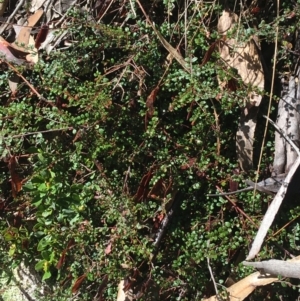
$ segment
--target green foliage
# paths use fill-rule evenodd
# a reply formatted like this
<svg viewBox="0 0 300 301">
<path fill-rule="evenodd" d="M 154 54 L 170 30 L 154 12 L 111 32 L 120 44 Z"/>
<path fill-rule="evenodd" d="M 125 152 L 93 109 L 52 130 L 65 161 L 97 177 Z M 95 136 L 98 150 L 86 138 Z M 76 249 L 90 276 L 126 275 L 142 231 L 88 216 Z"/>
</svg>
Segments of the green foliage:
<svg viewBox="0 0 300 301">
<path fill-rule="evenodd" d="M 171 64 L 166 50 L 138 10 L 135 18 L 129 18 L 122 27 L 86 22 L 86 17 L 74 9 L 70 14 L 74 23 L 69 24 L 74 44 L 67 49 L 52 51 L 50 55 L 42 53 L 38 63 L 30 70 L 20 71 L 42 96 L 38 97 L 27 85 L 21 84 L 15 99 L 11 94 L 7 83 L 10 71 L 3 72 L 0 78 L 2 109 L 0 113 L 1 139 L 0 147 L 2 156 L 0 179 L 3 203 L 0 220 L 2 265 L 13 268 L 23 261 L 35 269 L 50 288 L 50 293 L 41 300 L 68 300 L 73 293 L 78 294 L 76 300 L 92 300 L 98 294 L 103 294 L 105 300 L 115 300 L 118 282 L 125 277 L 131 276 L 144 284 L 144 300 L 150 300 L 148 283 L 152 280 L 160 287 L 158 300 L 200 300 L 203 296 L 214 294 L 207 265 L 208 257 L 218 283 L 223 283 L 230 274 L 240 279 L 250 271 L 239 265 L 238 257 L 246 253 L 255 234 L 269 198 L 245 193 L 238 197 L 244 202 L 229 203 L 225 198 L 207 198 L 206 193 L 215 192 L 217 186 L 227 190 L 231 180 L 241 184 L 244 174 L 236 175 L 235 135 L 240 109 L 248 92 L 245 88 L 234 91 L 220 91 L 217 77 L 229 80 L 236 78 L 236 70 L 226 70 L 218 63 L 216 51 L 204 66 L 200 66 L 203 57 L 218 35 L 215 31 L 216 19 L 223 8 L 204 2 L 191 2 L 187 9 L 180 1 L 160 1 L 151 4 L 153 16 L 163 36 L 184 56 L 193 70 L 189 75 L 174 59 Z M 157 252 L 153 244 L 158 216 L 165 213 L 176 191 L 181 201 Z M 273 22 L 285 22 L 276 19 L 272 9 L 268 20 L 252 16 L 258 24 L 260 38 L 273 44 L 275 38 Z M 13 198 L 8 162 L 13 155 L 18 159 L 17 173 L 24 181 L 21 191 Z M 288 241 L 291 247 L 298 251 L 299 226 L 296 222 L 289 235 L 281 231 L 276 239 L 277 243 Z M 267 243 L 262 256 L 281 256 L 280 250 Z M 156 86 L 160 90 L 153 101 L 154 115 L 149 115 L 148 100 Z M 253 29 L 246 28 L 239 33 L 246 41 L 253 33 Z M 299 208 L 295 206 L 283 221 L 298 216 Z M 265 167 L 269 160 L 267 155 L 262 163 Z M 271 153 L 272 141 L 266 149 Z M 187 18 L 182 18 L 186 8 Z M 128 11 L 133 9 L 128 2 Z M 277 295 L 271 300 L 279 300 Z"/>
</svg>

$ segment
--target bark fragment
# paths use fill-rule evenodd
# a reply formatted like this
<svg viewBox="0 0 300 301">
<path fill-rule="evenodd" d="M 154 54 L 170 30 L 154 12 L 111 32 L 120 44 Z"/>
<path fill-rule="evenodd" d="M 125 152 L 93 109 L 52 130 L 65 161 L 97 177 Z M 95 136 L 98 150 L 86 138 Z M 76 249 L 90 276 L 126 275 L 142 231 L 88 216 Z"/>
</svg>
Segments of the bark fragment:
<svg viewBox="0 0 300 301">
<path fill-rule="evenodd" d="M 238 74 L 241 78 L 243 82 L 249 90 L 248 96 L 245 100 L 245 105 L 242 111 L 236 136 L 236 144 L 238 159 L 238 161 L 242 169 L 246 171 L 252 169 L 253 163 L 253 150 L 254 134 L 256 126 L 256 122 L 257 108 L 260 104 L 262 97 L 259 93 L 259 90 L 264 90 L 264 74 L 259 52 L 259 44 L 258 39 L 254 36 L 248 41 L 244 41 L 234 37 L 229 37 L 234 31 L 238 32 L 234 36 L 238 36 L 239 29 L 237 25 L 239 20 L 237 15 L 228 11 L 224 11 L 218 22 L 218 33 L 223 36 L 219 44 L 220 56 L 225 66 L 228 70 L 233 69 L 237 70 Z M 227 87 L 227 83 L 219 80 L 219 84 L 221 88 Z"/>
<path fill-rule="evenodd" d="M 283 86 L 281 98 L 279 102 L 277 118 L 276 123 L 286 136 L 289 137 L 299 148 L 300 142 L 300 131 L 299 127 L 300 121 L 300 98 L 299 91 L 300 87 L 298 78 L 300 74 L 300 68 L 298 68 L 296 75 L 290 76 L 287 83 L 282 78 L 282 84 Z M 296 152 L 289 143 L 287 143 L 280 133 L 276 132 L 275 135 L 275 153 L 273 165 L 273 173 L 276 174 L 284 173 L 288 172 L 294 162 L 297 158 L 297 154 Z"/>
</svg>

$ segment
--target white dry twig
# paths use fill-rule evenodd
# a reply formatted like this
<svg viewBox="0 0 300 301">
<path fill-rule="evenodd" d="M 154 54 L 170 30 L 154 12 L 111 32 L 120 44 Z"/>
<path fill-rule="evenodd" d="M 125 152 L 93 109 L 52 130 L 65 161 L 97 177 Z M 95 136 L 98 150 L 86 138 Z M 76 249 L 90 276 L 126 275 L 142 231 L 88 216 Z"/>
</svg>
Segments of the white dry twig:
<svg viewBox="0 0 300 301">
<path fill-rule="evenodd" d="M 3 137 L 2 139 L 8 139 L 21 138 L 27 136 L 39 134 L 52 132 L 63 131 L 68 131 L 73 130 L 73 127 L 65 127 L 67 128 L 63 128 L 47 130 L 33 132 L 29 132 L 12 136 Z"/>
<path fill-rule="evenodd" d="M 209 257 L 207 257 L 207 261 L 208 267 L 212 281 L 213 281 L 214 286 L 217 298 L 217 300 L 219 295 L 217 285 L 215 280 L 214 277 L 210 264 L 210 260 Z M 209 247 L 210 242 L 208 239 L 207 243 L 207 247 Z"/>
<path fill-rule="evenodd" d="M 300 164 L 300 157 L 299 155 L 296 161 L 295 161 L 287 175 L 286 178 L 268 209 L 265 215 L 258 231 L 246 260 L 250 260 L 254 258 L 259 252 L 266 235 L 276 215 L 285 196 L 288 186 L 291 181 L 294 174 L 298 168 Z"/>
</svg>

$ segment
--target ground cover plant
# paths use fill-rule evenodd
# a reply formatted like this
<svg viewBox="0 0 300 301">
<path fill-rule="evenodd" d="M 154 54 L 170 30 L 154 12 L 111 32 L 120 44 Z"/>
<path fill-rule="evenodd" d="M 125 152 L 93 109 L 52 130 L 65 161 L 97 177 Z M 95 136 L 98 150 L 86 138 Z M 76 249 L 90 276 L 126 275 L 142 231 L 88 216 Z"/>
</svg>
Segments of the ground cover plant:
<svg viewBox="0 0 300 301">
<path fill-rule="evenodd" d="M 220 292 L 231 283 L 248 275 L 253 270 L 240 264 L 245 258 L 259 225 L 272 197 L 250 191 L 229 198 L 221 197 L 208 198 L 206 194 L 234 190 L 248 178 L 254 179 L 259 166 L 259 181 L 269 176 L 274 152 L 274 129 L 269 127 L 264 141 L 265 120 L 262 116 L 268 114 L 269 97 L 272 92 L 269 117 L 275 120 L 280 92 L 280 79 L 291 74 L 298 59 L 296 37 L 300 13 L 298 1 L 219 1 L 92 1 L 73 3 L 63 2 L 64 23 L 58 23 L 58 16 L 51 21 L 58 29 L 57 36 L 67 29 L 66 36 L 49 51 L 41 47 L 37 63 L 13 61 L 4 56 L 1 65 L 0 149 L 1 153 L 0 172 L 1 200 L 0 204 L 1 254 L 2 277 L 8 282 L 15 279 L 13 270 L 22 264 L 35 278 L 38 287 L 33 300 L 116 300 L 119 281 L 127 278 L 126 289 L 142 300 L 199 300 L 216 294 L 209 267 Z M 260 259 L 283 258 L 288 254 L 298 255 L 299 210 L 298 199 L 284 204 L 259 255 Z M 219 45 L 236 36 L 243 42 L 247 42 L 255 35 L 259 40 L 259 54 L 264 74 L 264 90 L 246 83 L 236 68 L 226 65 L 220 58 Z M 251 163 L 247 170 L 239 164 L 236 146 L 236 134 L 250 92 L 262 97 L 258 109 Z M 287 280 L 255 291 L 247 300 L 297 300 L 299 282 Z M 218 29 L 218 21 L 224 12 L 236 13 L 238 27 L 224 36 Z M 54 13 L 57 4 L 53 0 L 49 6 L 43 6 L 43 14 Z M 16 0 L 6 7 L 4 17 L 10 15 L 18 5 Z M 29 13 L 35 2 L 25 1 L 20 11 Z M 12 91 L 9 82 L 16 74 L 20 79 L 16 90 Z M 4 30 L 4 37 L 11 44 L 9 33 Z M 276 76 L 272 78 L 274 59 Z M 35 41 L 39 39 L 37 31 L 33 34 Z M 168 228 L 163 227 L 168 216 Z M 279 52 L 274 55 L 276 43 Z"/>
</svg>

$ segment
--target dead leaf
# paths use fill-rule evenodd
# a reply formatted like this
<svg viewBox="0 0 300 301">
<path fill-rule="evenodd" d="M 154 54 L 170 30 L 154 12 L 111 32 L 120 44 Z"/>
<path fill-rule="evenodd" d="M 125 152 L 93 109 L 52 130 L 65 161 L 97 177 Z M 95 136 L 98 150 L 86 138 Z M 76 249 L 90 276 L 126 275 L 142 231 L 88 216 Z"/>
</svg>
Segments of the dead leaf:
<svg viewBox="0 0 300 301">
<path fill-rule="evenodd" d="M 12 156 L 9 161 L 8 163 L 8 167 L 11 175 L 12 195 L 14 198 L 16 197 L 18 192 L 22 189 L 22 182 L 19 176 L 16 171 L 16 160 L 15 156 Z"/>
<path fill-rule="evenodd" d="M 61 269 L 61 268 L 63 265 L 65 261 L 65 258 L 67 250 L 66 248 L 62 253 L 62 254 L 56 266 L 56 267 L 58 270 Z"/>
<path fill-rule="evenodd" d="M 189 65 L 187 63 L 181 55 L 171 44 L 167 42 L 160 32 L 156 29 L 155 25 L 151 22 L 150 18 L 149 18 L 140 2 L 140 1 L 137 0 L 137 4 L 138 4 L 146 19 L 148 23 L 152 28 L 157 36 L 161 43 L 173 58 L 174 57 L 177 61 L 183 68 L 183 69 L 189 73 L 191 73 L 191 68 L 187 66 Z"/>
<path fill-rule="evenodd" d="M 212 54 L 216 48 L 217 44 L 218 44 L 219 40 L 215 41 L 215 42 L 211 44 L 209 48 L 205 54 L 205 55 L 201 63 L 200 67 L 203 67 L 210 59 Z"/>
<path fill-rule="evenodd" d="M 150 94 L 147 98 L 146 102 L 147 112 L 145 116 L 145 123 L 147 127 L 147 125 L 149 120 L 153 117 L 155 109 L 154 108 L 154 104 L 157 94 L 159 90 L 159 85 L 152 90 Z"/>
<path fill-rule="evenodd" d="M 16 41 L 12 44 L 14 47 L 15 48 L 23 51 L 28 47 L 29 41 L 30 36 L 32 27 L 37 23 L 43 14 L 43 9 L 39 9 L 32 15 L 28 18 L 28 23 L 26 27 L 22 27 L 22 28 L 17 36 Z"/>
<path fill-rule="evenodd" d="M 36 64 L 38 61 L 38 52 L 36 48 L 34 47 L 35 43 L 33 36 L 30 36 L 29 39 L 28 48 L 33 49 L 29 51 L 31 52 L 26 56 L 27 63 L 28 62 L 34 64 Z"/>
<path fill-rule="evenodd" d="M 148 194 L 149 199 L 150 198 L 163 200 L 170 192 L 171 191 L 173 182 L 172 179 L 166 179 L 160 178 L 153 186 Z"/>
<path fill-rule="evenodd" d="M 45 41 L 49 31 L 49 26 L 47 24 L 43 24 L 36 38 L 35 44 L 35 48 L 38 50 L 43 42 Z"/>
<path fill-rule="evenodd" d="M 228 39 L 220 41 L 219 45 L 220 57 L 228 68 L 236 69 L 241 77 L 244 83 L 248 86 L 257 88 L 261 90 L 264 89 L 264 74 L 257 47 L 258 42 L 254 36 L 250 41 L 245 42 L 236 40 L 235 38 Z M 219 18 L 218 29 L 219 33 L 225 35 L 228 31 L 233 29 L 234 24 L 238 21 L 238 15 L 224 11 L 220 19 Z M 262 96 L 253 91 L 249 93 L 249 98 L 247 102 L 255 106 L 259 106 Z"/>
<path fill-rule="evenodd" d="M 42 6 L 46 0 L 32 0 L 30 3 L 31 7 L 30 8 L 30 12 L 34 12 L 38 10 L 38 9 L 42 7 Z"/>
<path fill-rule="evenodd" d="M 12 62 L 18 65 L 24 64 L 26 61 L 26 55 L 30 54 L 27 52 L 25 52 L 15 48 L 9 43 L 1 37 L 0 38 L 0 59 L 1 57 L 10 62 Z"/>
<path fill-rule="evenodd" d="M 158 37 L 162 44 L 166 49 L 177 61 L 183 68 L 183 69 L 189 73 L 191 73 L 191 71 L 189 67 L 187 67 L 187 63 L 177 50 L 167 42 L 158 30 L 157 31 L 155 27 L 152 23 L 150 24 Z"/>
<path fill-rule="evenodd" d="M 72 290 L 71 290 L 73 294 L 77 293 L 77 292 L 79 289 L 82 283 L 85 279 L 87 276 L 87 274 L 84 274 L 82 275 L 76 279 L 76 280 L 73 286 L 72 285 Z"/>
<path fill-rule="evenodd" d="M 60 269 L 64 263 L 65 262 L 65 258 L 67 251 L 75 245 L 75 243 L 74 239 L 71 239 L 68 243 L 67 247 L 63 251 L 61 256 L 56 266 L 57 269 Z"/>
<path fill-rule="evenodd" d="M 72 237 L 68 243 L 67 248 L 68 250 L 72 248 L 75 244 L 75 241 Z"/>
<path fill-rule="evenodd" d="M 147 197 L 149 190 L 149 183 L 153 176 L 153 172 L 152 169 L 150 169 L 147 174 L 144 175 L 140 183 L 139 187 L 135 196 L 134 195 L 134 200 L 139 202 L 145 198 Z"/>
<path fill-rule="evenodd" d="M 32 36 L 30 36 L 31 31 L 31 27 L 22 27 L 14 26 L 17 36 L 16 41 L 12 45 L 8 45 L 12 48 L 9 48 L 13 55 L 18 58 L 18 55 L 14 54 L 17 50 L 18 51 L 24 54 L 26 54 L 24 58 L 22 54 L 22 58 L 28 62 L 33 63 L 38 63 L 38 54 L 36 49 L 24 52 L 26 46 L 28 49 L 35 44 Z M 43 14 L 43 10 L 41 9 L 34 14 L 28 18 L 28 26 L 34 26 Z M 19 80 L 19 76 L 13 76 L 9 78 L 9 86 L 12 93 L 16 93 Z M 25 61 L 17 60 L 15 59 L 11 62 L 14 62 L 20 65 L 25 63 Z M 37 3 L 38 0 L 30 4 L 35 5 L 42 5 L 42 3 Z M 12 61 L 9 59 L 10 55 L 9 54 L 7 60 Z M 5 39 L 0 39 L 3 40 Z"/>
<path fill-rule="evenodd" d="M 256 6 L 257 7 L 253 7 L 251 10 L 252 15 L 253 14 L 257 14 L 261 12 L 261 11 L 260 7 Z"/>
<path fill-rule="evenodd" d="M 217 25 L 218 33 L 222 35 L 226 35 L 229 30 L 232 29 L 235 24 L 238 23 L 238 16 L 230 11 L 226 10 L 225 9 L 222 13 L 222 15 L 219 20 Z"/>
<path fill-rule="evenodd" d="M 161 225 L 161 223 L 165 217 L 165 214 L 163 213 L 159 213 L 161 214 L 158 214 L 154 217 L 153 222 L 152 232 L 157 232 Z"/>
<path fill-rule="evenodd" d="M 263 69 L 259 53 L 259 40 L 254 35 L 249 41 L 242 41 L 235 38 L 227 38 L 228 32 L 232 33 L 239 20 L 237 15 L 229 11 L 223 11 L 218 23 L 218 33 L 224 36 L 219 42 L 219 47 L 220 57 L 223 62 L 226 69 L 232 69 L 237 70 L 238 74 L 245 86 L 243 89 L 249 88 L 248 96 L 245 100 L 246 105 L 242 112 L 236 137 L 236 144 L 239 163 L 242 169 L 246 171 L 252 168 L 253 164 L 253 152 L 254 134 L 256 126 L 256 120 L 257 108 L 260 104 L 262 97 L 258 92 L 258 90 L 263 90 L 265 82 Z M 230 90 L 240 89 L 234 82 L 221 81 L 219 78 L 219 86 L 223 89 L 226 87 Z"/>
<path fill-rule="evenodd" d="M 103 293 L 106 287 L 107 287 L 108 281 L 108 277 L 106 274 L 103 278 L 101 283 L 98 289 L 97 296 L 95 300 L 96 301 L 104 301 L 105 299 L 103 297 Z"/>
<path fill-rule="evenodd" d="M 112 242 L 109 242 L 109 243 L 105 249 L 105 254 L 107 255 L 111 253 L 112 249 Z"/>
<path fill-rule="evenodd" d="M 150 94 L 147 98 L 146 102 L 146 106 L 148 109 L 147 114 L 150 119 L 151 119 L 154 113 L 154 102 L 156 98 L 157 94 L 159 90 L 159 86 L 156 87 L 152 90 Z"/>
<path fill-rule="evenodd" d="M 254 291 L 256 287 L 260 286 L 264 286 L 274 282 L 278 280 L 277 278 L 273 277 L 264 277 L 258 272 L 256 272 L 244 278 L 227 289 L 227 293 L 228 297 L 226 297 L 226 300 L 233 301 L 239 300 L 242 301 Z M 216 301 L 220 300 L 219 296 L 213 296 L 207 299 L 203 299 L 203 301 Z"/>
<path fill-rule="evenodd" d="M 148 194 L 148 197 L 155 199 L 159 198 L 163 198 L 165 195 L 165 188 L 164 181 L 161 177 L 159 180 L 155 182 L 155 183 Z"/>
<path fill-rule="evenodd" d="M 230 301 L 234 301 L 239 300 L 241 301 L 247 298 L 256 288 L 260 286 L 264 286 L 270 284 L 279 280 L 277 277 L 267 274 L 264 275 L 259 272 L 255 272 L 242 279 L 228 288 L 226 289 L 228 297 L 226 297 L 226 300 Z M 219 296 L 213 296 L 207 299 L 203 299 L 203 301 L 216 301 L 220 300 Z M 300 258 L 297 256 L 290 261 L 299 262 Z"/>
<path fill-rule="evenodd" d="M 123 280 L 122 279 L 119 283 L 118 288 L 117 301 L 125 301 L 127 299 L 125 290 L 124 289 L 125 285 L 125 281 Z"/>
</svg>

